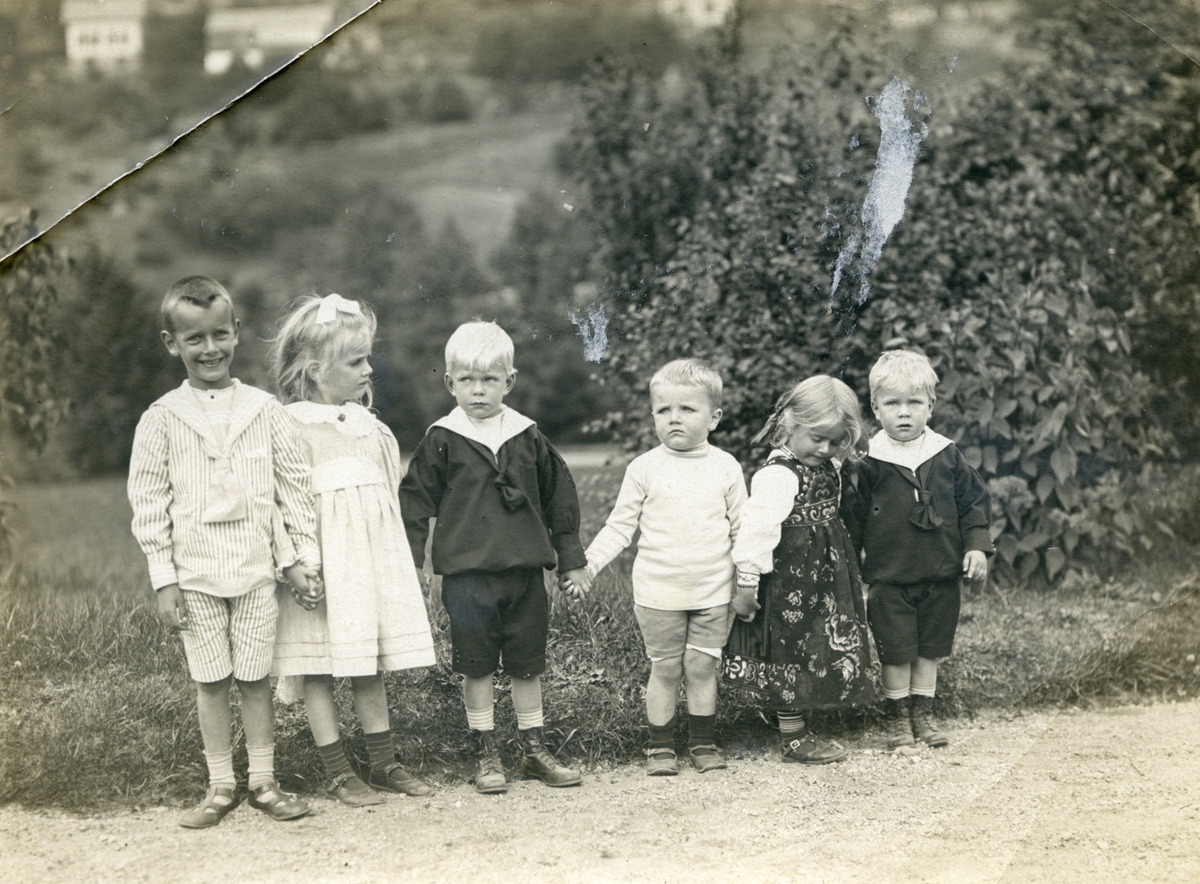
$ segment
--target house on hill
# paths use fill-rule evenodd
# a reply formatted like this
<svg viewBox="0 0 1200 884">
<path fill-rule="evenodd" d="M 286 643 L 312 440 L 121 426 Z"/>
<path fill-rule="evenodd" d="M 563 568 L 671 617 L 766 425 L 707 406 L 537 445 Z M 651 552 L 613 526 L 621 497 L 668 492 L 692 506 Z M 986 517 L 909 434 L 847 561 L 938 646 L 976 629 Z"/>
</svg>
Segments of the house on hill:
<svg viewBox="0 0 1200 884">
<path fill-rule="evenodd" d="M 315 45 L 331 33 L 340 22 L 337 18 L 338 6 L 336 2 L 287 5 L 218 8 L 210 10 L 205 23 L 205 46 L 204 69 L 208 74 L 220 74 L 239 64 L 251 69 L 261 68 L 271 60 L 291 58 Z"/>
<path fill-rule="evenodd" d="M 659 9 L 664 18 L 694 30 L 701 31 L 723 26 L 736 13 L 736 0 L 660 0 Z"/>
<path fill-rule="evenodd" d="M 146 0 L 64 0 L 59 16 L 65 32 L 65 46 L 69 69 L 80 73 L 93 69 L 109 72 L 137 71 L 141 64 L 144 41 L 144 22 L 146 10 Z"/>
</svg>

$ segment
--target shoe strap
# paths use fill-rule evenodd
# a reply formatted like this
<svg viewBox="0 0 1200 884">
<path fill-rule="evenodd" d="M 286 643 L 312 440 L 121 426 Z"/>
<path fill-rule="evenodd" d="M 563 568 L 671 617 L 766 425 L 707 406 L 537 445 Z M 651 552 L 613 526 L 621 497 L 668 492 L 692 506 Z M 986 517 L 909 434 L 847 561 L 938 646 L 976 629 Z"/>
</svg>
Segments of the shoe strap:
<svg viewBox="0 0 1200 884">
<path fill-rule="evenodd" d="M 351 778 L 359 779 L 355 773 L 351 771 L 347 771 L 339 774 L 333 778 L 327 791 L 332 791 L 346 784 Z M 366 787 L 365 782 L 362 786 Z"/>
</svg>

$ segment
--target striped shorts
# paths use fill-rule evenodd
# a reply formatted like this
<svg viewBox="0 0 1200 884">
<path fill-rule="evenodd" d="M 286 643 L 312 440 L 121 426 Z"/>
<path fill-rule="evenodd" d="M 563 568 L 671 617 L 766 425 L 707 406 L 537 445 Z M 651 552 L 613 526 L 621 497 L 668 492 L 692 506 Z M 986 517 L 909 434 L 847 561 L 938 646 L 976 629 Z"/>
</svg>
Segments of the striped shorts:
<svg viewBox="0 0 1200 884">
<path fill-rule="evenodd" d="M 275 587 L 272 582 L 239 597 L 225 598 L 189 590 L 182 591 L 189 615 L 189 628 L 180 632 L 192 680 L 202 683 L 219 682 L 231 674 L 239 681 L 256 681 L 268 675 L 271 667 L 278 612 Z"/>
</svg>

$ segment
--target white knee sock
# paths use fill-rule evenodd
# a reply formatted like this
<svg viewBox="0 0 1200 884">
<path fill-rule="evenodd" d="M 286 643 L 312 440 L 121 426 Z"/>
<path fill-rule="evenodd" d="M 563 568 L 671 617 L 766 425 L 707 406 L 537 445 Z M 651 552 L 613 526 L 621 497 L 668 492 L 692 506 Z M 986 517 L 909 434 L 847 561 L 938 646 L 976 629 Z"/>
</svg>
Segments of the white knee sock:
<svg viewBox="0 0 1200 884">
<path fill-rule="evenodd" d="M 484 731 L 490 731 L 494 730 L 494 703 L 482 709 L 476 710 L 466 707 L 466 714 L 468 725 L 471 730 Z"/>
</svg>

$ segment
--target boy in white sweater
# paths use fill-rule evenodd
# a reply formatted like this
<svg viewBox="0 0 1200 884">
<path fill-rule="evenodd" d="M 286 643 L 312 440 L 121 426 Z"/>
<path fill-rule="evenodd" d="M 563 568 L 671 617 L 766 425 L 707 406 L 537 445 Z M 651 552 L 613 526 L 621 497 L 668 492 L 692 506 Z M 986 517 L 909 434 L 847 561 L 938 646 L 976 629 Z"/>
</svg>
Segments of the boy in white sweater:
<svg viewBox="0 0 1200 884">
<path fill-rule="evenodd" d="M 594 576 L 630 544 L 637 529 L 641 532 L 632 572 L 635 612 L 652 666 L 645 696 L 649 729 L 647 773 L 652 776 L 673 776 L 677 771 L 675 747 L 676 703 L 681 682 L 685 684 L 689 719 L 688 758 L 700 773 L 727 767 L 714 742 L 718 666 L 731 622 L 730 604 L 735 573 L 731 553 L 747 491 L 741 467 L 731 455 L 708 444 L 707 437 L 721 419 L 722 380 L 714 370 L 695 359 L 684 359 L 665 364 L 650 380 L 650 398 L 656 433 L 662 444 L 629 463 L 616 503 L 605 525 L 586 551 L 589 573 Z"/>
</svg>

